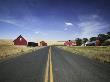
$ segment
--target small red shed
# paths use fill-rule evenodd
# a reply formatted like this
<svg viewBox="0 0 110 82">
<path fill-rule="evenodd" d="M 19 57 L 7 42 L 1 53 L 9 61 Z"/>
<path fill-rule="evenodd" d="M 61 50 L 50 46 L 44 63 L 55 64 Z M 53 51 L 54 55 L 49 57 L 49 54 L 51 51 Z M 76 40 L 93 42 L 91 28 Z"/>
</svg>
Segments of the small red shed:
<svg viewBox="0 0 110 82">
<path fill-rule="evenodd" d="M 100 40 L 96 40 L 96 46 L 101 46 L 101 44 Z"/>
<path fill-rule="evenodd" d="M 45 41 L 41 41 L 40 44 L 40 46 L 47 46 L 47 43 Z"/>
<path fill-rule="evenodd" d="M 16 38 L 13 42 L 14 42 L 14 45 L 27 45 L 27 42 L 25 38 L 23 38 L 20 34 L 20 36 Z"/>
</svg>

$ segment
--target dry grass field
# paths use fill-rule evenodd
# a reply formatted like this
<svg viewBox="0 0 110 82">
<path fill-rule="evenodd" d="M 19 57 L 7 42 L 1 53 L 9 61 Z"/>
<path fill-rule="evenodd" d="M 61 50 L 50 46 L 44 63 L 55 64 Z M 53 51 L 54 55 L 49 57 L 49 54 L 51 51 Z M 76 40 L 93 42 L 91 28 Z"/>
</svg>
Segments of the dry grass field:
<svg viewBox="0 0 110 82">
<path fill-rule="evenodd" d="M 4 59 L 4 58 L 17 56 L 22 55 L 22 54 L 31 52 L 41 48 L 42 47 L 35 47 L 33 48 L 34 47 L 29 48 L 31 47 L 21 46 L 17 46 L 13 45 L 13 44 L 12 40 L 0 40 L 0 59 Z"/>
<path fill-rule="evenodd" d="M 92 59 L 95 59 L 101 62 L 110 63 L 110 46 L 107 46 L 103 47 L 105 46 L 95 47 L 77 47 L 79 46 L 74 47 L 64 46 L 58 46 L 58 47 L 71 52 L 76 54 L 85 56 Z"/>
</svg>

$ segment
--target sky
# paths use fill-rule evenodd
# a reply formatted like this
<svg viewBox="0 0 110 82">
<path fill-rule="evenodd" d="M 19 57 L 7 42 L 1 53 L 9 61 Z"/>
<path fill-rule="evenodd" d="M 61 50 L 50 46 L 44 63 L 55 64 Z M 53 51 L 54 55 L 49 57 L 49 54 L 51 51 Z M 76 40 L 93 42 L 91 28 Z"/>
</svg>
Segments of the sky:
<svg viewBox="0 0 110 82">
<path fill-rule="evenodd" d="M 109 31 L 110 31 L 110 0 L 0 0 L 0 39 L 14 39 L 20 35 L 24 36 L 28 41 L 47 40 L 73 40 L 76 38 L 89 38 L 93 36 L 96 36 L 101 33 L 105 33 Z"/>
</svg>

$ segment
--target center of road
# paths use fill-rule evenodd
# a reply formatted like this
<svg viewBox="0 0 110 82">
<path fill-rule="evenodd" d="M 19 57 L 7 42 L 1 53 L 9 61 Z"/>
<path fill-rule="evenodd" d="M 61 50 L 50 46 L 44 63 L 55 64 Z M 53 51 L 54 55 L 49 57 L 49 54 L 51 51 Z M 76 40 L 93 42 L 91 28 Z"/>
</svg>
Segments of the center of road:
<svg viewBox="0 0 110 82">
<path fill-rule="evenodd" d="M 52 63 L 51 54 L 52 56 L 51 52 L 51 48 L 50 46 L 49 50 L 47 62 L 46 67 L 45 73 L 45 77 L 44 82 L 50 82 L 48 81 L 53 82 L 54 82 L 53 79 L 53 72 L 52 68 L 53 70 L 52 65 Z"/>
</svg>

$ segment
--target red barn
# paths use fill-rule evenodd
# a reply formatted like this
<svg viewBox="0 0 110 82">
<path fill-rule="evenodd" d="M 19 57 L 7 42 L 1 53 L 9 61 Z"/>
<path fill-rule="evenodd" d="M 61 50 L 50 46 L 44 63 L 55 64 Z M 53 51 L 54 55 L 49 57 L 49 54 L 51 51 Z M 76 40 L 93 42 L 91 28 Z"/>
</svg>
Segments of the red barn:
<svg viewBox="0 0 110 82">
<path fill-rule="evenodd" d="M 72 42 L 70 39 L 69 41 L 65 41 L 64 45 L 67 46 L 76 46 L 76 42 Z"/>
<path fill-rule="evenodd" d="M 13 42 L 14 42 L 14 45 L 27 45 L 27 43 L 26 39 L 24 39 L 20 34 L 20 36 L 16 38 Z"/>
</svg>

